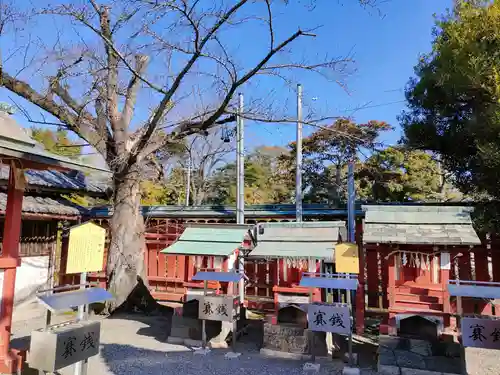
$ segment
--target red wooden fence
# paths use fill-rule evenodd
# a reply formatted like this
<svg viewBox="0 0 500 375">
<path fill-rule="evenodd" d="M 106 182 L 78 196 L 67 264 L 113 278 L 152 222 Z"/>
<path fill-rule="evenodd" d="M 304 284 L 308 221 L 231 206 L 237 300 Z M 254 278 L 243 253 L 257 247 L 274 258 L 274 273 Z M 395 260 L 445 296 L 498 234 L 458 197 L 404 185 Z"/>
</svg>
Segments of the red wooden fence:
<svg viewBox="0 0 500 375">
<path fill-rule="evenodd" d="M 159 300 L 172 301 L 183 301 L 186 291 L 186 286 L 190 281 L 195 269 L 194 257 L 178 256 L 161 254 L 160 251 L 175 241 L 184 231 L 183 221 L 170 219 L 149 219 L 147 223 L 146 238 L 145 264 L 148 280 L 152 294 Z M 481 246 L 457 250 L 449 248 L 452 266 L 450 279 L 458 278 L 463 280 L 492 281 L 500 282 L 500 236 L 483 235 Z M 250 260 L 245 262 L 245 271 L 250 280 L 246 289 L 249 306 L 261 310 L 273 310 L 273 287 L 280 279 L 280 286 L 293 287 L 300 279 L 301 270 L 296 267 L 287 267 L 287 277 L 283 273 L 283 264 L 280 265 L 280 275 L 276 274 L 277 261 L 262 262 Z M 361 259 L 361 267 L 360 282 L 365 294 L 364 307 L 368 314 L 386 314 L 389 306 L 388 293 L 387 248 L 365 247 Z M 464 313 L 478 313 L 500 316 L 500 305 L 496 307 L 484 301 L 475 299 L 464 299 Z M 61 268 L 61 283 L 78 283 L 77 275 L 64 275 L 64 268 Z M 90 274 L 90 280 L 98 281 L 104 286 L 106 281 L 105 272 Z M 60 263 L 64 264 L 65 254 L 64 245 Z M 203 262 L 205 266 L 211 267 L 211 261 L 206 259 Z M 106 226 L 106 220 L 101 220 L 99 224 Z M 454 301 L 451 301 L 452 311 L 454 307 Z M 360 298 L 356 300 L 360 306 Z"/>
</svg>

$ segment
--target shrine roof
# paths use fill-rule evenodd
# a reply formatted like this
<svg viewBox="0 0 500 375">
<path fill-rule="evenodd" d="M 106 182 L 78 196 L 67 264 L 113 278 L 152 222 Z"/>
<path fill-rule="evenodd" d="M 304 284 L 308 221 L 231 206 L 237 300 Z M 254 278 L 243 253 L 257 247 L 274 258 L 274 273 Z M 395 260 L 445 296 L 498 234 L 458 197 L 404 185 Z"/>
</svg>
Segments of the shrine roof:
<svg viewBox="0 0 500 375">
<path fill-rule="evenodd" d="M 236 249 L 241 247 L 250 229 L 251 225 L 225 224 L 188 224 L 188 225 L 178 240 L 168 247 L 161 251 L 161 253 L 169 254 L 188 255 L 230 256 Z"/>
<path fill-rule="evenodd" d="M 0 110 L 0 161 L 4 162 L 13 159 L 20 160 L 29 169 L 30 165 L 42 169 L 57 168 L 69 170 L 110 172 L 107 169 L 94 166 L 84 163 L 80 161 L 53 154 L 48 152 L 38 145 L 8 113 Z"/>
<path fill-rule="evenodd" d="M 25 176 L 27 184 L 27 190 L 50 189 L 69 191 L 79 191 L 90 194 L 105 195 L 108 185 L 107 183 L 94 179 L 90 176 L 86 176 L 81 173 L 74 173 L 77 171 L 65 172 L 54 170 L 25 170 Z M 0 165 L 0 184 L 7 183 L 9 176 L 9 167 L 5 165 Z"/>
<path fill-rule="evenodd" d="M 257 225 L 256 230 L 256 248 L 248 255 L 252 258 L 285 258 L 289 257 L 298 258 L 333 259 L 335 244 L 342 238 L 346 237 L 345 221 L 333 221 L 329 222 L 308 222 L 262 223 Z"/>
<path fill-rule="evenodd" d="M 364 243 L 387 243 L 410 244 L 451 245 L 475 245 L 481 243 L 472 225 L 470 214 L 474 210 L 470 207 L 456 206 L 410 206 L 378 205 L 376 206 L 362 206 L 365 213 L 365 219 L 363 237 Z"/>
<path fill-rule="evenodd" d="M 86 209 L 76 205 L 67 200 L 60 198 L 56 199 L 48 197 L 25 195 L 22 204 L 22 212 L 26 214 L 51 215 L 74 216 L 79 216 L 86 212 Z M 0 192 L 0 212 L 5 214 L 7 199 L 7 194 Z"/>
</svg>

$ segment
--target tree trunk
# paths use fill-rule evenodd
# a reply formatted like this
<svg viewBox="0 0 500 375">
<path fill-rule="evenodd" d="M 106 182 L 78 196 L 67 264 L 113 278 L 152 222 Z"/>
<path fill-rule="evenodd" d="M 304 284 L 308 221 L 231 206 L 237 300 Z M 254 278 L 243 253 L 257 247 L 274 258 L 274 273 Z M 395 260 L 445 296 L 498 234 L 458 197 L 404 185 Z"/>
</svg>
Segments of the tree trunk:
<svg viewBox="0 0 500 375">
<path fill-rule="evenodd" d="M 150 312 L 156 309 L 158 305 L 150 293 L 147 284 L 147 277 L 145 273 L 144 261 L 145 241 L 144 233 L 145 229 L 144 221 L 140 209 L 140 177 L 137 168 L 131 168 L 127 174 L 115 175 L 114 184 L 114 198 L 113 215 L 110 222 L 111 237 L 106 270 L 108 285 L 108 289 L 113 295 L 114 299 L 107 304 L 107 312 L 111 313 L 119 308 L 138 311 Z"/>
</svg>

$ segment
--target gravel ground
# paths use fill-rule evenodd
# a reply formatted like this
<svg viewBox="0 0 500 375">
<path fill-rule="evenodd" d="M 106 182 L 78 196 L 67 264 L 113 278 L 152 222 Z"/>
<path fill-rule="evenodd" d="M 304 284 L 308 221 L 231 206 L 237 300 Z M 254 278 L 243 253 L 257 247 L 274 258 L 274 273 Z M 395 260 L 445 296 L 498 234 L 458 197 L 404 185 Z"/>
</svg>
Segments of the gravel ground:
<svg viewBox="0 0 500 375">
<path fill-rule="evenodd" d="M 237 351 L 243 353 L 238 359 L 225 359 L 224 355 L 228 350 L 213 350 L 205 356 L 196 354 L 190 348 L 166 343 L 166 320 L 159 318 L 148 318 L 135 315 L 131 316 L 121 316 L 101 320 L 101 351 L 99 355 L 90 359 L 88 374 L 97 375 L 140 375 L 144 374 L 205 375 L 215 374 L 220 375 L 253 375 L 304 374 L 302 367 L 305 362 L 262 357 L 255 344 L 244 342 L 238 344 Z M 500 358 L 498 351 L 469 348 L 467 352 L 467 366 L 470 375 L 500 375 Z M 36 305 L 26 305 L 14 312 L 13 333 L 15 337 L 29 335 L 32 330 L 43 327 L 44 323 L 43 311 Z M 319 373 L 333 375 L 342 373 L 343 363 L 339 361 L 317 361 L 322 364 Z M 72 366 L 61 370 L 61 375 L 73 375 Z M 376 375 L 375 371 L 365 367 L 361 372 L 364 375 Z M 59 316 L 55 321 L 68 320 L 71 316 Z"/>
</svg>

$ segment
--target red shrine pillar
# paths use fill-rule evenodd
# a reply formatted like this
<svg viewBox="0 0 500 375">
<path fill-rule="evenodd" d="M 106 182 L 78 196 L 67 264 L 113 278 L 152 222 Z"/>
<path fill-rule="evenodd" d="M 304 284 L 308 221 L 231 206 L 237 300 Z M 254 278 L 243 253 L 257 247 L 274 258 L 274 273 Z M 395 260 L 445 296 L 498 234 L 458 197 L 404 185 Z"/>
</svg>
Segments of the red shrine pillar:
<svg viewBox="0 0 500 375">
<path fill-rule="evenodd" d="M 358 221 L 356 225 L 356 242 L 358 246 L 359 269 L 358 278 L 358 287 L 356 293 L 356 331 L 358 335 L 364 334 L 365 326 L 365 276 L 364 272 L 365 268 L 365 251 L 362 240 L 362 236 L 363 226 L 362 222 Z"/>
<path fill-rule="evenodd" d="M 25 183 L 23 170 L 18 168 L 13 161 L 10 166 L 7 201 L 4 226 L 2 248 L 2 252 L 0 256 L 0 268 L 3 272 L 3 288 L 0 313 L 0 373 L 10 374 L 15 373 L 17 366 L 20 366 L 15 355 L 10 350 L 11 329 L 14 299 L 16 272 L 16 268 L 20 265 L 19 248 L 21 229 L 22 203 Z"/>
</svg>

